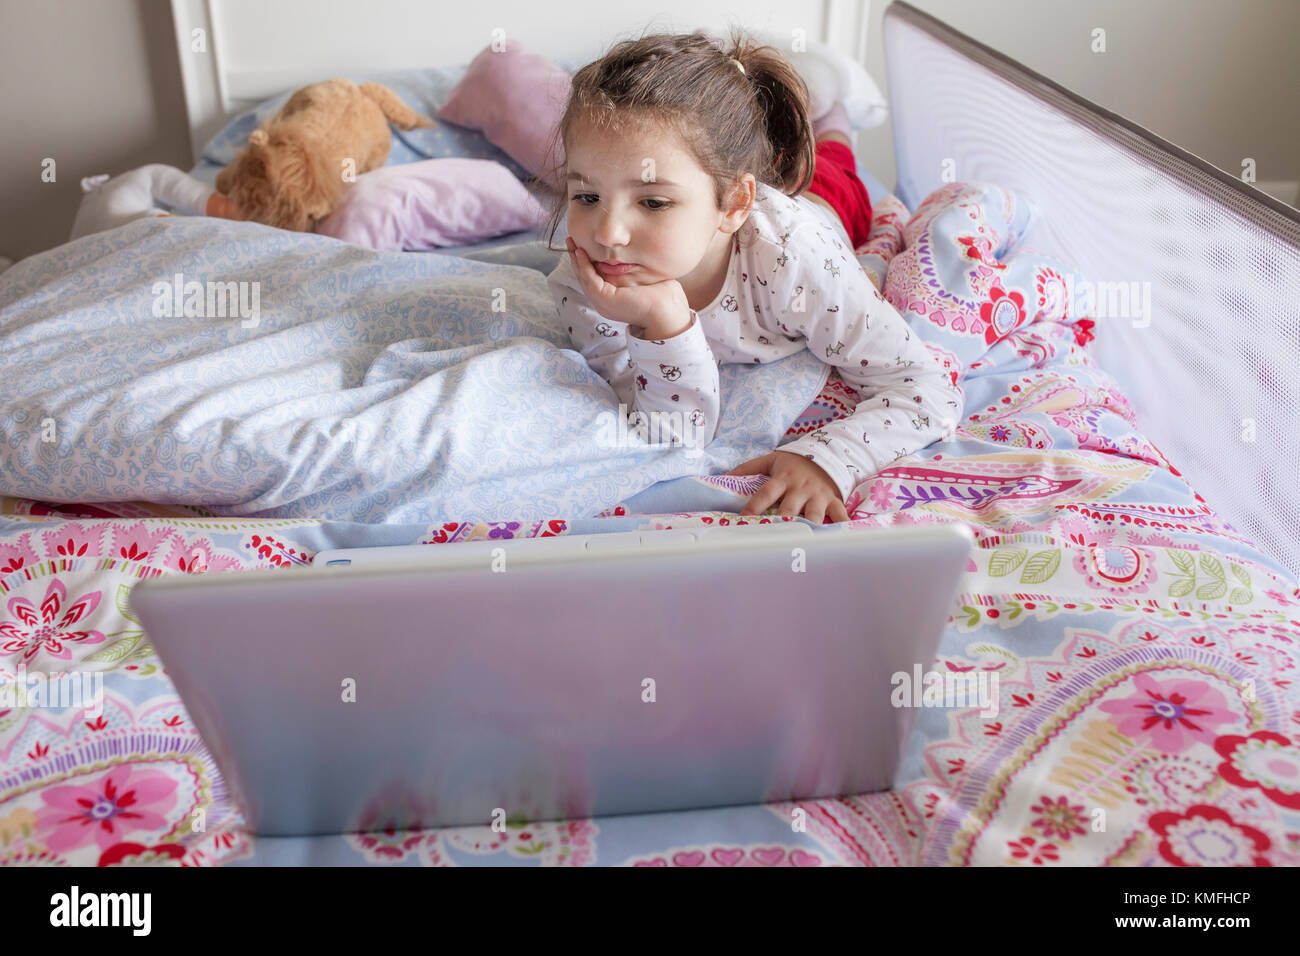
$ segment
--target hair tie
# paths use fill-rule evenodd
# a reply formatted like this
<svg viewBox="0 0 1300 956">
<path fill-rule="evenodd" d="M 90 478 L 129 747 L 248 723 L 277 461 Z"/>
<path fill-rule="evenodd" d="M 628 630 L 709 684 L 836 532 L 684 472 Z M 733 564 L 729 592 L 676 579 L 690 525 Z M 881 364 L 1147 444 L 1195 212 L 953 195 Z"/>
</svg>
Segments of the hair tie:
<svg viewBox="0 0 1300 956">
<path fill-rule="evenodd" d="M 734 58 L 730 58 L 732 63 L 734 63 L 743 75 L 747 75 L 744 67 L 739 60 L 733 57 Z"/>
</svg>

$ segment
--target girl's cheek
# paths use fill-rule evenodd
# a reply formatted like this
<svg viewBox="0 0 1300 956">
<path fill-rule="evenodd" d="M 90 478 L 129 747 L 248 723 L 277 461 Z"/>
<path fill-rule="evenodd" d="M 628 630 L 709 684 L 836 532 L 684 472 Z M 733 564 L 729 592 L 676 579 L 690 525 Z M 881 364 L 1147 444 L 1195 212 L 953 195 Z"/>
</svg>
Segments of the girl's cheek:
<svg viewBox="0 0 1300 956">
<path fill-rule="evenodd" d="M 581 240 L 589 234 L 586 212 L 578 205 L 570 203 L 567 219 L 568 232 L 581 244 Z"/>
</svg>

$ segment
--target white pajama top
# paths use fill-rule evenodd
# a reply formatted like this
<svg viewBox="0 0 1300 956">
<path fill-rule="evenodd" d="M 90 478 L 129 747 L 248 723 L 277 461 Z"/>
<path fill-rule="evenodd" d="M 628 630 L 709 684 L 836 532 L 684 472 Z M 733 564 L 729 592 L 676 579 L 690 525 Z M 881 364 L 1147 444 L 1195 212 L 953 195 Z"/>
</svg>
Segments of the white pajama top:
<svg viewBox="0 0 1300 956">
<path fill-rule="evenodd" d="M 854 256 L 837 216 L 807 198 L 790 196 L 759 182 L 750 216 L 733 236 L 729 268 L 723 288 L 706 308 L 691 311 L 691 326 L 667 340 L 646 340 L 630 332 L 628 324 L 604 318 L 588 300 L 566 252 L 547 281 L 573 342 L 590 366 L 612 386 L 635 428 L 654 418 L 673 444 L 693 439 L 702 447 L 714 438 L 720 415 L 718 362 L 760 363 L 777 361 L 808 347 L 860 393 L 861 401 L 850 415 L 781 446 L 780 450 L 804 455 L 828 473 L 845 500 L 855 487 L 892 463 L 944 437 L 960 419 L 965 395 L 891 304 L 884 300 Z M 664 422 L 690 423 L 686 429 L 666 428 Z"/>
</svg>

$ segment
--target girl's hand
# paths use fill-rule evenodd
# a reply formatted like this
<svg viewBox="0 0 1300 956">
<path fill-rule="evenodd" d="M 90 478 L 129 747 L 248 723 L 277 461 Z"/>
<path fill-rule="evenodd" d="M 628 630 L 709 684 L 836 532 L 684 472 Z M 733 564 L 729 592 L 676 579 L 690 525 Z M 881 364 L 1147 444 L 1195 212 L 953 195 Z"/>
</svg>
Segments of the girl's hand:
<svg viewBox="0 0 1300 956">
<path fill-rule="evenodd" d="M 609 319 L 643 327 L 647 338 L 654 339 L 667 337 L 662 332 L 681 332 L 689 323 L 690 308 L 686 295 L 679 282 L 674 279 L 661 280 L 647 285 L 620 287 L 605 280 L 595 269 L 585 250 L 580 249 L 571 236 L 565 238 L 571 261 L 587 297 L 599 313 Z"/>
<path fill-rule="evenodd" d="M 780 501 L 781 516 L 798 517 L 801 513 L 815 524 L 822 524 L 828 512 L 832 522 L 848 521 L 849 517 L 839 494 L 838 487 L 826 472 L 812 460 L 795 453 L 777 450 L 769 454 L 749 461 L 726 473 L 730 475 L 764 474 L 769 476 L 768 480 L 746 503 L 740 515 L 759 515 Z"/>
</svg>

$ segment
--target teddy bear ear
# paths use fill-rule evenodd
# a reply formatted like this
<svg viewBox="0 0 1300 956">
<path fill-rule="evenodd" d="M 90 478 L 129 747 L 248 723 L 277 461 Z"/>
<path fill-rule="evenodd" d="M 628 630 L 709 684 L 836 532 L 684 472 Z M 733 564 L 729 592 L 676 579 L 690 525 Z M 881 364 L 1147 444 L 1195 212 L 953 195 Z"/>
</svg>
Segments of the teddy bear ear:
<svg viewBox="0 0 1300 956">
<path fill-rule="evenodd" d="M 265 130 L 259 128 L 254 130 L 249 137 L 249 144 L 261 147 L 266 145 L 268 141 L 268 135 Z"/>
</svg>

